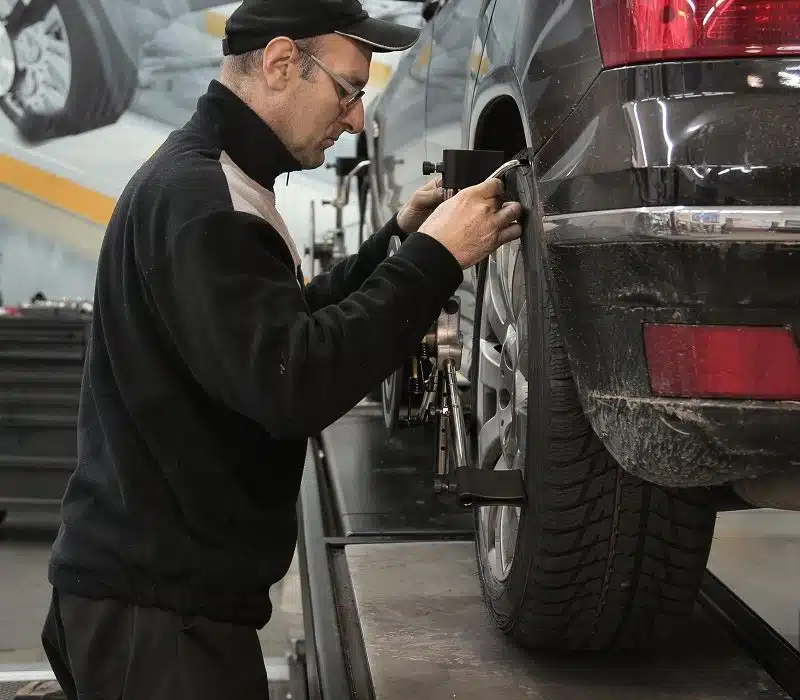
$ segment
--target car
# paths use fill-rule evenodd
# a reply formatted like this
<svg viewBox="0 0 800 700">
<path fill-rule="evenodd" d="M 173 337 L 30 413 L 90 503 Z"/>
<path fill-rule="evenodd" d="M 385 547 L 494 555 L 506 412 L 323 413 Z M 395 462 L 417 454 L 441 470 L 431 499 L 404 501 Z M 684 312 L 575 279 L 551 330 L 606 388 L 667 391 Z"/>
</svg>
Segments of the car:
<svg viewBox="0 0 800 700">
<path fill-rule="evenodd" d="M 482 470 L 519 470 L 524 480 L 525 504 L 474 507 L 476 557 L 483 598 L 495 625 L 530 650 L 642 649 L 669 638 L 690 619 L 706 568 L 718 511 L 755 507 L 800 508 L 800 123 L 800 2 L 685 0 L 579 0 L 546 4 L 538 0 L 428 0 L 418 6 L 425 21 L 419 42 L 403 57 L 385 88 L 368 109 L 361 147 L 370 160 L 363 217 L 373 231 L 431 176 L 423 162 L 440 163 L 448 151 L 495 151 L 528 164 L 506 174 L 506 196 L 523 203 L 523 236 L 467 271 L 459 291 L 462 351 L 460 363 L 472 463 Z M 408 387 L 402 367 L 383 382 L 387 426 L 396 429 L 397 377 Z"/>
</svg>

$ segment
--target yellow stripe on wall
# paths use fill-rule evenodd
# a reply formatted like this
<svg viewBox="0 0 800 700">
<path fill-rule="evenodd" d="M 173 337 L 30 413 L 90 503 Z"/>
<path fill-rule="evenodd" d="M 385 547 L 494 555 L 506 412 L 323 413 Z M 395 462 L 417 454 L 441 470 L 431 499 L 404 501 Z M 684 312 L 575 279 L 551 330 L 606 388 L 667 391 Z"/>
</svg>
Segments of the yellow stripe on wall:
<svg viewBox="0 0 800 700">
<path fill-rule="evenodd" d="M 48 203 L 58 208 L 84 218 L 92 222 L 105 226 L 110 218 L 116 202 L 114 198 L 97 192 L 65 178 L 48 172 L 37 167 L 3 154 L 0 158 L 0 184 L 24 193 Z"/>
<path fill-rule="evenodd" d="M 205 12 L 205 31 L 211 36 L 220 39 L 225 38 L 225 25 L 227 20 L 227 16 L 219 12 L 210 10 Z"/>
<path fill-rule="evenodd" d="M 385 88 L 392 74 L 392 68 L 385 63 L 378 61 L 373 59 L 370 65 L 370 72 L 369 83 L 371 87 L 380 88 Z"/>
</svg>

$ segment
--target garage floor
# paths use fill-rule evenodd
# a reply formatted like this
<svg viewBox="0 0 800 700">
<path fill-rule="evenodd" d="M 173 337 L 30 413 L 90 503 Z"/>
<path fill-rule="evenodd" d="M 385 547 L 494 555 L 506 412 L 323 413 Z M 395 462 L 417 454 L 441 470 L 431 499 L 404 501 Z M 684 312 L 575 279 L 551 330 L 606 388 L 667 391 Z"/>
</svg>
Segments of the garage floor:
<svg viewBox="0 0 800 700">
<path fill-rule="evenodd" d="M 719 516 L 708 568 L 788 641 L 796 648 L 800 649 L 800 512 L 753 510 L 725 513 Z"/>
<path fill-rule="evenodd" d="M 487 616 L 475 570 L 474 545 L 469 542 L 426 542 L 362 543 L 346 546 L 346 556 L 376 698 L 383 700 L 433 700 L 445 697 L 472 700 L 499 698 L 506 700 L 745 700 L 789 700 L 786 694 L 770 675 L 698 605 L 686 629 L 671 643 L 660 646 L 654 653 L 631 654 L 546 654 L 526 652 L 496 631 Z"/>
<path fill-rule="evenodd" d="M 800 647 L 800 514 L 774 511 L 752 511 L 720 514 L 709 568 L 795 646 Z M 6 524 L 0 527 L 0 666 L 36 663 L 45 661 L 39 640 L 41 623 L 46 613 L 50 593 L 46 573 L 49 551 L 57 529 L 57 518 L 52 515 L 37 514 L 17 515 L 11 514 Z M 294 566 L 285 579 L 273 589 L 272 598 L 275 608 L 275 617 L 260 635 L 264 657 L 270 659 L 283 659 L 290 648 L 289 639 L 303 634 L 298 572 Z"/>
</svg>

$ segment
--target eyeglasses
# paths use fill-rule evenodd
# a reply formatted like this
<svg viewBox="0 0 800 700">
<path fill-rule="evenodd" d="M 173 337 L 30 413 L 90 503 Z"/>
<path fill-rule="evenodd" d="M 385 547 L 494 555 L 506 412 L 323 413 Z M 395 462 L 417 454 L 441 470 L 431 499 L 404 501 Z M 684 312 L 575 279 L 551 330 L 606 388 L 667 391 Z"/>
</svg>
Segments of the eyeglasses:
<svg viewBox="0 0 800 700">
<path fill-rule="evenodd" d="M 310 57 L 313 62 L 318 66 L 327 74 L 328 74 L 341 90 L 345 92 L 340 97 L 340 105 L 342 114 L 348 111 L 350 107 L 363 97 L 365 93 L 363 89 L 359 89 L 327 67 L 326 65 L 315 56 L 298 48 L 298 50 Z"/>
</svg>

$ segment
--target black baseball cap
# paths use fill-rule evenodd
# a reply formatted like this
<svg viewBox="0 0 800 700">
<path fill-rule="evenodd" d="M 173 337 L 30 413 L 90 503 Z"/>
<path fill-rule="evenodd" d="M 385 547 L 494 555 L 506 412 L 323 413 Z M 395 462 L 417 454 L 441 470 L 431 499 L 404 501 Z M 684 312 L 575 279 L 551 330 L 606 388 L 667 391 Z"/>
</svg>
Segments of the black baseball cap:
<svg viewBox="0 0 800 700">
<path fill-rule="evenodd" d="M 265 47 L 274 37 L 283 36 L 293 39 L 299 39 L 334 33 L 359 41 L 370 46 L 374 52 L 382 53 L 406 50 L 416 42 L 420 33 L 417 29 L 383 20 L 370 17 L 358 0 L 244 0 L 228 19 L 225 26 L 226 35 L 223 41 L 223 53 L 227 55 L 243 53 Z"/>
</svg>

